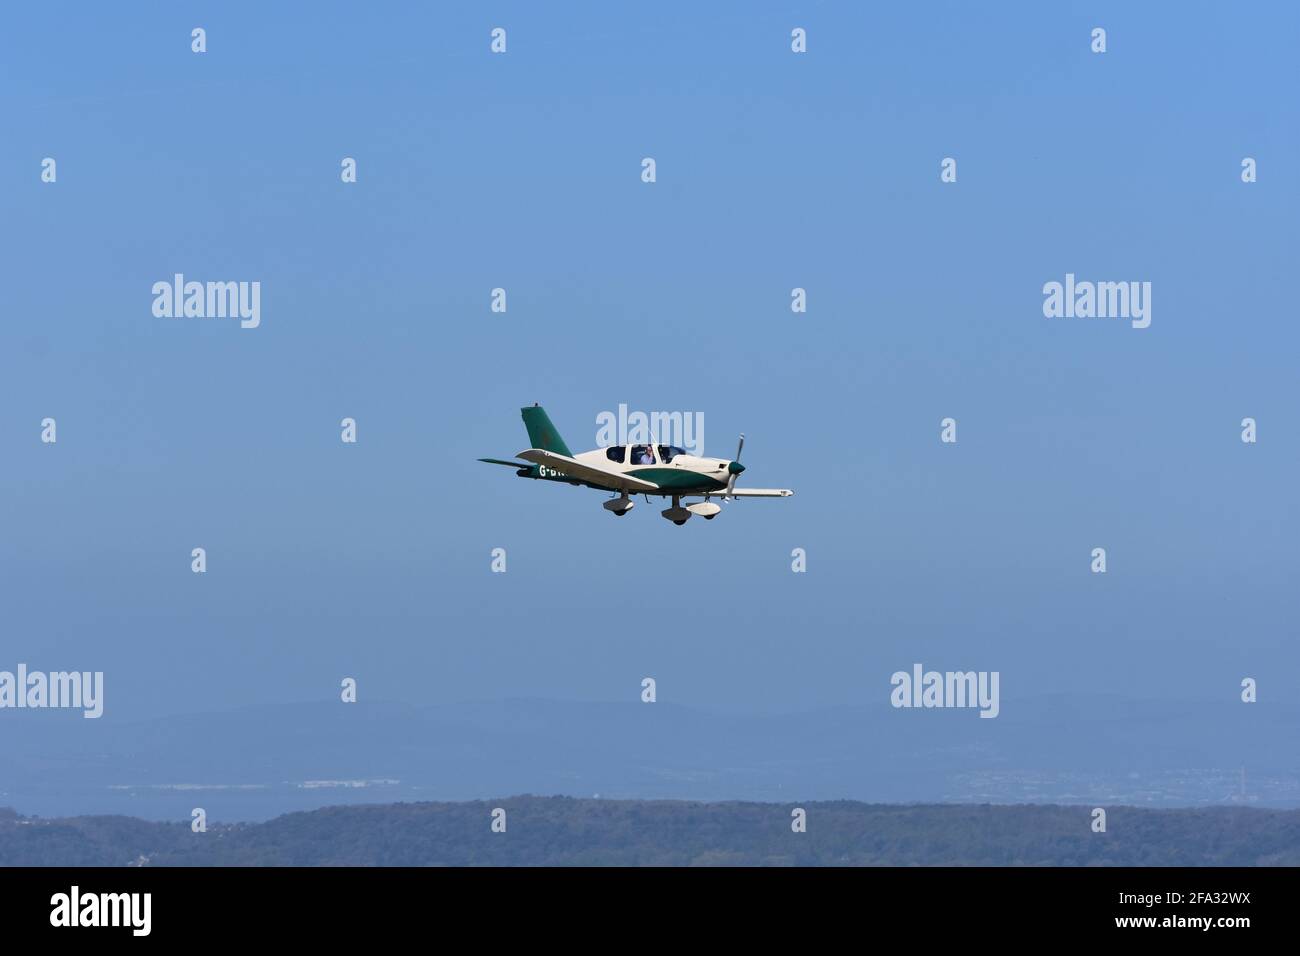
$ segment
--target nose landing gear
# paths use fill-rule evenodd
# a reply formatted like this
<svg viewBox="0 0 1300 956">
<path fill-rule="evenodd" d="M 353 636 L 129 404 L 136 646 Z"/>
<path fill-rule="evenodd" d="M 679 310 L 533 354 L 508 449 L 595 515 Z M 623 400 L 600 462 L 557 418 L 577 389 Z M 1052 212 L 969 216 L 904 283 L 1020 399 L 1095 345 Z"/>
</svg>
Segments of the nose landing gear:
<svg viewBox="0 0 1300 956">
<path fill-rule="evenodd" d="M 674 495 L 672 498 L 673 503 L 672 507 L 661 512 L 662 516 L 679 526 L 684 525 L 691 516 L 692 512 L 686 508 L 682 507 L 680 503 L 680 495 Z"/>
</svg>

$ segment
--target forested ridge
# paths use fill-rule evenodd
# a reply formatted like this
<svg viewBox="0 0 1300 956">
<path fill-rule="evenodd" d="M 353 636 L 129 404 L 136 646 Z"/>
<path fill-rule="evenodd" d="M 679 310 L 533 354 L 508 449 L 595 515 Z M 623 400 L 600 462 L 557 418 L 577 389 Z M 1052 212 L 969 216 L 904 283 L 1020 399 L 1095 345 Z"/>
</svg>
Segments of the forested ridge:
<svg viewBox="0 0 1300 956">
<path fill-rule="evenodd" d="M 1094 833 L 1089 806 L 889 805 L 845 801 L 790 804 L 613 800 L 520 796 L 495 801 L 347 806 L 288 814 L 263 823 L 209 824 L 206 833 L 192 833 L 189 822 L 161 823 L 120 816 L 40 819 L 0 808 L 0 866 L 74 865 L 227 866 L 621 865 L 1060 865 L 1065 866 L 1300 865 L 1300 811 L 1228 807 L 1173 809 L 1107 808 L 1107 833 Z M 806 833 L 792 831 L 794 807 L 806 810 Z M 493 809 L 505 809 L 505 832 L 492 832 Z"/>
</svg>

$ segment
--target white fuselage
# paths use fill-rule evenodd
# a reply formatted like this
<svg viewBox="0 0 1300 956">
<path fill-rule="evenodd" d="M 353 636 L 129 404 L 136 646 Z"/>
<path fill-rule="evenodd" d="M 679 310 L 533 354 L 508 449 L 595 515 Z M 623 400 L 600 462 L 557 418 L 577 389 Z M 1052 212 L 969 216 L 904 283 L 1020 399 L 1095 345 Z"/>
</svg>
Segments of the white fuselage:
<svg viewBox="0 0 1300 956">
<path fill-rule="evenodd" d="M 582 452 L 574 456 L 578 461 L 621 474 L 628 474 L 653 482 L 662 489 L 659 493 L 688 495 L 721 493 L 725 488 L 729 477 L 729 460 L 693 456 L 673 446 L 651 445 L 616 445 L 605 448 Z"/>
</svg>

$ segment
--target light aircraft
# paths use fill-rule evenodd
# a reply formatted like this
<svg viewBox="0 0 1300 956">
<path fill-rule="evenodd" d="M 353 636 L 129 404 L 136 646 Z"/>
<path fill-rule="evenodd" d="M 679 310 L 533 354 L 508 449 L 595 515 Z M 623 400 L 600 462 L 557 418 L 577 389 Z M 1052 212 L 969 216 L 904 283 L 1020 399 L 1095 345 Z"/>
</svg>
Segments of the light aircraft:
<svg viewBox="0 0 1300 956">
<path fill-rule="evenodd" d="M 679 447 L 660 444 L 623 444 L 573 455 L 553 425 L 544 409 L 537 405 L 521 409 L 531 447 L 516 454 L 521 461 L 484 458 L 479 461 L 517 468 L 518 477 L 564 482 L 617 494 L 602 506 L 616 516 L 623 516 L 635 506 L 630 494 L 655 495 L 672 498 L 672 507 L 662 511 L 662 516 L 680 527 L 694 514 L 711 521 L 722 509 L 712 498 L 726 500 L 750 497 L 787 497 L 794 494 L 790 489 L 737 489 L 737 478 L 746 468 L 738 461 L 745 441 L 742 433 L 734 461 L 692 456 Z M 704 500 L 682 506 L 681 498 L 698 496 Z"/>
</svg>

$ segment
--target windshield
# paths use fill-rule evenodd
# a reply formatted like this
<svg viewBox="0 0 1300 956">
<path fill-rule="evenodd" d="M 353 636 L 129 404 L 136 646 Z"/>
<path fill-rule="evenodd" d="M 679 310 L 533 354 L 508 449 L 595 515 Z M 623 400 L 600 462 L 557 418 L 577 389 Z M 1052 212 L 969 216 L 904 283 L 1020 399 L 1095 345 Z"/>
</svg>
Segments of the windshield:
<svg viewBox="0 0 1300 956">
<path fill-rule="evenodd" d="M 686 453 L 681 447 L 660 445 L 658 449 L 660 460 L 665 463 L 670 463 L 677 455 L 685 455 Z"/>
</svg>

